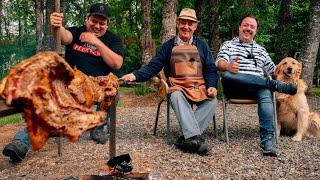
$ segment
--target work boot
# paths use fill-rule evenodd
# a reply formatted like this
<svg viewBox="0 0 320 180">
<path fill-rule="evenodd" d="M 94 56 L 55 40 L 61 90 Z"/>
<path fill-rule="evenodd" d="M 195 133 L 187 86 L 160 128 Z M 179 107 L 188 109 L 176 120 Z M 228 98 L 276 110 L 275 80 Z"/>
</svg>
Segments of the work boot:
<svg viewBox="0 0 320 180">
<path fill-rule="evenodd" d="M 199 136 L 194 136 L 187 139 L 186 139 L 182 136 L 180 136 L 177 140 L 175 144 L 177 148 L 183 151 L 194 153 L 196 153 L 202 156 L 205 155 L 209 155 L 209 153 L 211 150 L 211 149 L 207 143 L 206 143 L 204 139 Z"/>
<path fill-rule="evenodd" d="M 268 80 L 268 84 L 270 88 L 271 91 L 276 91 L 282 93 L 291 95 L 295 95 L 297 92 L 297 85 L 293 83 L 288 83 L 288 84 L 281 82 L 277 80 Z"/>
<path fill-rule="evenodd" d="M 108 136 L 109 134 L 107 130 L 103 129 L 95 129 L 91 131 L 90 134 L 91 139 L 97 143 L 98 144 L 105 144 L 108 140 Z"/>
<path fill-rule="evenodd" d="M 199 156 L 204 156 L 212 154 L 209 152 L 211 152 L 211 148 L 201 136 L 199 139 L 199 145 L 200 145 L 198 149 L 197 150 L 197 154 L 201 155 Z"/>
<path fill-rule="evenodd" d="M 183 143 L 185 140 L 184 136 L 182 134 L 181 137 L 180 135 L 174 144 L 175 146 L 180 147 L 181 147 Z"/>
<path fill-rule="evenodd" d="M 22 161 L 25 157 L 28 151 L 28 149 L 19 141 L 12 141 L 12 142 L 8 144 L 4 147 L 3 152 L 2 152 L 4 156 L 10 157 L 10 160 L 13 162 L 18 162 Z"/>
<path fill-rule="evenodd" d="M 184 138 L 184 136 L 180 136 L 177 140 L 175 144 L 177 148 L 183 151 L 190 152 L 196 152 L 198 148 L 199 145 L 198 144 L 197 139 L 196 141 L 195 136 L 187 139 Z"/>
<path fill-rule="evenodd" d="M 273 141 L 270 139 L 269 139 L 265 141 L 260 144 L 260 148 L 261 147 L 263 151 L 263 155 L 266 156 L 268 156 L 277 157 L 278 153 L 278 152 L 275 146 Z"/>
</svg>

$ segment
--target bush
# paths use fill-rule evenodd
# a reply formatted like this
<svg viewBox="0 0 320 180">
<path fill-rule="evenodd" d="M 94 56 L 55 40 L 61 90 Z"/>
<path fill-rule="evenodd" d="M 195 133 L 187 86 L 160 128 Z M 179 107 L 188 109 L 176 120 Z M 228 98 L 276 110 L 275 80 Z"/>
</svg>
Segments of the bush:
<svg viewBox="0 0 320 180">
<path fill-rule="evenodd" d="M 312 92 L 316 94 L 319 94 L 320 96 L 320 88 L 318 87 L 314 87 L 313 89 L 312 87 Z"/>
<path fill-rule="evenodd" d="M 35 54 L 35 41 L 34 39 L 27 36 L 25 37 L 21 37 L 23 38 L 19 41 L 19 39 L 15 39 L 9 40 L 11 39 L 5 39 L 0 41 L 0 79 L 7 75 L 9 69 L 15 64 L 16 64 L 22 60 Z"/>
<path fill-rule="evenodd" d="M 144 95 L 150 93 L 155 92 L 155 89 L 153 87 L 149 86 L 145 83 L 143 84 L 139 84 L 134 87 L 134 91 L 136 95 Z"/>
<path fill-rule="evenodd" d="M 139 45 L 137 44 L 128 44 L 124 46 L 124 48 L 126 53 L 126 57 L 125 58 L 121 69 L 115 72 L 115 74 L 119 77 L 123 76 L 125 74 L 130 73 L 135 70 L 140 68 L 141 66 L 141 49 Z"/>
</svg>

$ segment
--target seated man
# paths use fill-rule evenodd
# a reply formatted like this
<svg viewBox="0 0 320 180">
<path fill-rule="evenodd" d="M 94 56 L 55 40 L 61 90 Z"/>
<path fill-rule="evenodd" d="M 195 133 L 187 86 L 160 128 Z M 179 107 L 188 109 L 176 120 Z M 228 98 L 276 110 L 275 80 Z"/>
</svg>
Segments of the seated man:
<svg viewBox="0 0 320 180">
<path fill-rule="evenodd" d="M 277 156 L 277 150 L 274 144 L 274 126 L 273 115 L 274 107 L 272 101 L 272 92 L 276 91 L 293 95 L 297 92 L 297 86 L 294 84 L 284 84 L 278 81 L 269 79 L 264 76 L 273 73 L 276 67 L 275 66 L 265 49 L 259 45 L 253 40 L 256 34 L 259 24 L 258 20 L 252 16 L 246 16 L 241 20 L 238 28 L 239 32 L 238 36 L 230 41 L 226 41 L 222 46 L 218 54 L 216 63 L 218 70 L 223 71 L 222 78 L 222 82 L 224 89 L 229 91 L 228 95 L 234 98 L 239 97 L 252 97 L 256 99 L 258 103 L 258 111 L 260 126 L 260 132 L 261 146 L 264 155 Z"/>
<path fill-rule="evenodd" d="M 193 34 L 197 27 L 198 21 L 194 9 L 184 8 L 181 12 L 177 19 L 176 25 L 178 30 L 178 35 L 164 43 L 154 58 L 145 66 L 140 69 L 122 77 L 123 81 L 146 81 L 158 73 L 164 68 L 165 75 L 169 78 L 169 85 L 172 90 L 169 100 L 175 112 L 181 128 L 183 135 L 178 138 L 176 145 L 180 150 L 196 153 L 200 155 L 205 155 L 209 153 L 210 148 L 201 135 L 207 127 L 209 121 L 212 121 L 216 106 L 216 94 L 217 72 L 212 55 L 206 43 L 198 38 L 194 37 Z M 190 103 L 197 105 L 197 109 L 193 112 Z"/>
</svg>

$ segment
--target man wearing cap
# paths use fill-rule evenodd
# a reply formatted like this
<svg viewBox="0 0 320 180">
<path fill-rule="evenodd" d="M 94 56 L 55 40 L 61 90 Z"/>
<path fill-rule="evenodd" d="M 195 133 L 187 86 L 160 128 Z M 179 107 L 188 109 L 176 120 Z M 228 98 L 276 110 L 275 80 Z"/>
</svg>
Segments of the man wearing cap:
<svg viewBox="0 0 320 180">
<path fill-rule="evenodd" d="M 75 67 L 86 74 L 94 77 L 107 75 L 107 74 L 116 69 L 120 69 L 123 63 L 123 58 L 125 53 L 122 44 L 121 39 L 109 31 L 108 32 L 109 15 L 107 6 L 101 3 L 97 3 L 90 6 L 85 22 L 85 25 L 80 27 L 73 27 L 65 28 L 62 26 L 63 14 L 55 12 L 50 15 L 50 23 L 52 28 L 59 28 L 60 31 L 61 41 L 66 47 L 65 58 L 68 63 L 73 67 Z M 31 146 L 28 137 L 26 128 L 25 128 L 17 133 L 16 133 L 11 143 L 7 144 L 3 150 L 3 155 L 10 157 L 10 161 L 17 162 L 24 159 Z M 102 125 L 91 132 L 91 138 L 98 143 L 106 144 L 107 134 L 103 129 Z"/>
<path fill-rule="evenodd" d="M 122 79 L 127 82 L 136 81 L 141 82 L 146 81 L 158 73 L 163 69 L 168 81 L 170 92 L 170 103 L 175 112 L 181 128 L 182 134 L 175 143 L 176 147 L 184 151 L 196 153 L 200 155 L 205 155 L 209 154 L 210 148 L 203 138 L 202 135 L 208 126 L 208 122 L 212 121 L 216 106 L 216 94 L 217 72 L 212 55 L 207 44 L 203 41 L 192 35 L 197 28 L 198 22 L 195 11 L 189 8 L 184 8 L 177 19 L 176 26 L 178 30 L 178 35 L 164 43 L 150 63 L 132 73 L 123 76 Z M 191 104 L 195 104 L 197 107 L 195 111 L 192 111 Z"/>
<path fill-rule="evenodd" d="M 65 28 L 62 26 L 63 14 L 55 12 L 51 14 L 50 19 L 51 27 L 54 28 L 60 27 L 61 40 L 62 44 L 66 45 L 65 59 L 71 66 L 76 68 L 91 76 L 97 76 L 106 75 L 114 69 L 118 69 L 122 66 L 124 54 L 125 54 L 123 49 L 121 40 L 114 34 L 107 30 L 109 21 L 108 19 L 109 13 L 106 5 L 99 3 L 91 5 L 85 21 L 85 25 L 80 27 L 73 27 Z"/>
</svg>

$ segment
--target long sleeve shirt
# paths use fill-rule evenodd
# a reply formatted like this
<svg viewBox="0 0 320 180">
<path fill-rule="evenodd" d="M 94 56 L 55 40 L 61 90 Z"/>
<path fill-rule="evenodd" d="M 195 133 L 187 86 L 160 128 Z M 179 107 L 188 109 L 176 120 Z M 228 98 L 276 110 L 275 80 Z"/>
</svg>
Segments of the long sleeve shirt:
<svg viewBox="0 0 320 180">
<path fill-rule="evenodd" d="M 170 70 L 170 64 L 172 49 L 175 44 L 175 38 L 172 38 L 164 43 L 160 48 L 155 56 L 149 63 L 138 70 L 134 71 L 133 73 L 136 77 L 136 82 L 143 82 L 148 80 L 160 72 L 163 67 L 166 77 L 172 77 Z M 206 84 L 206 88 L 212 87 L 216 87 L 218 78 L 217 69 L 211 52 L 208 46 L 204 41 L 199 39 L 200 38 L 193 37 L 193 43 L 197 48 L 199 52 L 200 58 L 203 65 L 203 74 Z"/>
</svg>

